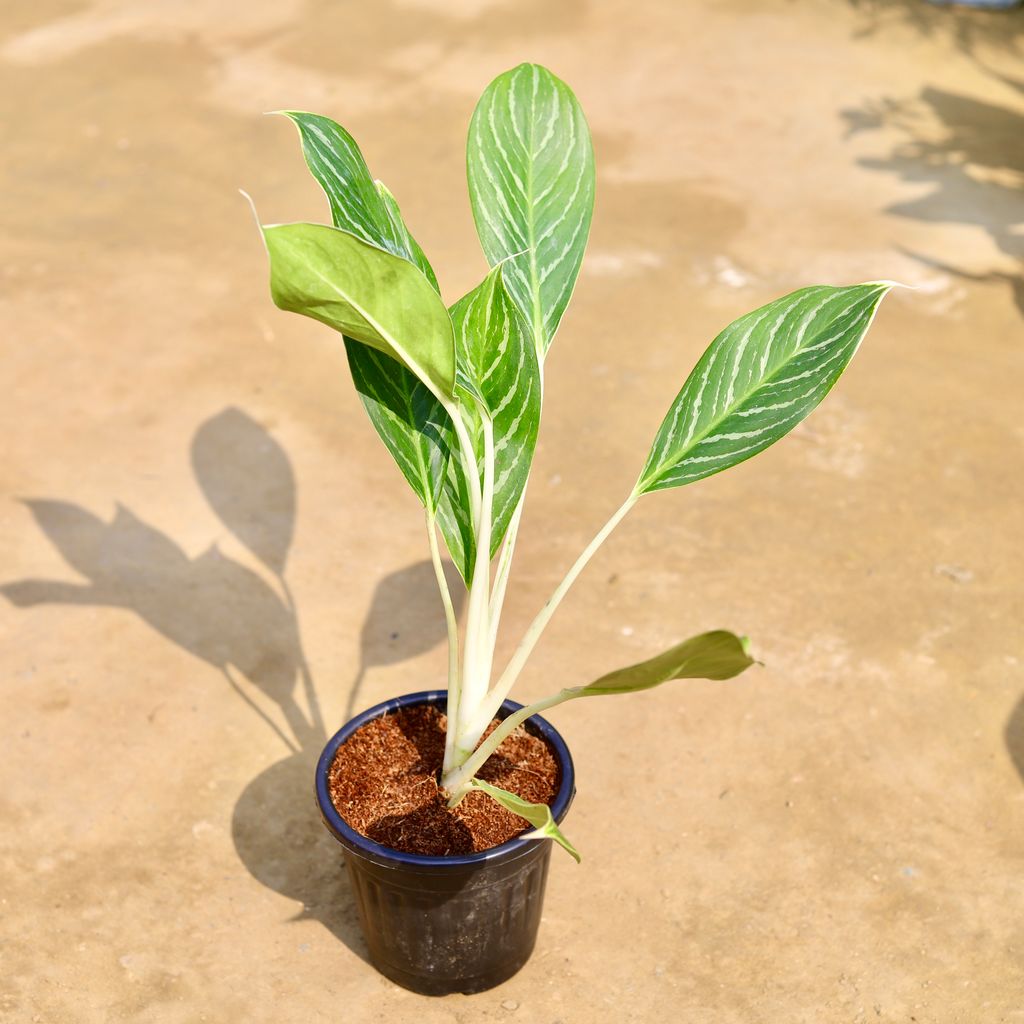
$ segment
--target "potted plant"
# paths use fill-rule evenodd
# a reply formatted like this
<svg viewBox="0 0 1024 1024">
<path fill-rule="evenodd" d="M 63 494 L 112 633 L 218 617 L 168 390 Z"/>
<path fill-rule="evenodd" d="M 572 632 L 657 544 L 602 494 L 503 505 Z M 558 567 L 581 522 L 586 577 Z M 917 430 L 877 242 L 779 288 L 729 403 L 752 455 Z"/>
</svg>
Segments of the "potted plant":
<svg viewBox="0 0 1024 1024">
<path fill-rule="evenodd" d="M 600 545 L 639 500 L 656 491 L 690 484 L 749 459 L 785 435 L 823 400 L 853 356 L 891 282 L 802 288 L 736 320 L 712 341 L 669 408 L 633 489 L 567 572 L 500 673 L 494 672 L 493 655 L 541 414 L 544 361 L 572 292 L 588 236 L 594 193 L 594 162 L 587 124 L 572 90 L 542 66 L 524 64 L 499 76 L 485 90 L 470 123 L 467 157 L 470 203 L 490 272 L 473 291 L 446 308 L 431 263 L 409 232 L 392 193 L 372 177 L 352 136 L 325 116 L 286 111 L 298 130 L 308 167 L 327 195 L 333 222 L 261 226 L 270 259 L 272 296 L 278 307 L 318 319 L 343 334 L 351 375 L 370 420 L 424 508 L 427 537 L 448 626 L 448 689 L 403 696 L 353 718 L 327 745 L 316 771 L 316 792 L 324 821 L 342 845 L 373 962 L 385 975 L 419 992 L 479 991 L 510 977 L 529 957 L 536 933 L 552 839 L 579 858 L 559 827 L 575 791 L 571 756 L 555 730 L 537 714 L 569 699 L 640 691 L 680 678 L 728 679 L 753 664 L 745 639 L 721 629 L 691 638 L 649 659 L 524 707 L 507 699 L 527 659 L 562 599 Z M 442 562 L 439 534 L 467 589 L 467 612 L 461 636 Z"/>
</svg>

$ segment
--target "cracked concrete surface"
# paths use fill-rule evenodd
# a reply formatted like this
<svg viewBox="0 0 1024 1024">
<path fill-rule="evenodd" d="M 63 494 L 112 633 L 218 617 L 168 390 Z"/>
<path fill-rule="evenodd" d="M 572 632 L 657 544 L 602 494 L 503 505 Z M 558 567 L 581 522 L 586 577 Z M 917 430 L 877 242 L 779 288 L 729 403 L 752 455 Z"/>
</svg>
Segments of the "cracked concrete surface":
<svg viewBox="0 0 1024 1024">
<path fill-rule="evenodd" d="M 0 15 L 3 415 L 0 472 L 0 721 L 0 1020 L 16 1022 L 582 1022 L 991 1024 L 1024 1021 L 1024 689 L 1020 534 L 1024 104 L 1020 15 L 966 15 L 913 2 L 740 0 L 706 3 L 393 0 L 369 6 L 313 0 L 13 0 Z M 581 789 L 565 828 L 585 857 L 580 868 L 556 850 L 538 952 L 516 979 L 485 995 L 428 1001 L 387 984 L 366 963 L 346 883 L 311 799 L 312 760 L 350 709 L 443 680 L 442 624 L 416 505 L 358 407 L 336 338 L 321 326 L 276 312 L 267 295 L 264 255 L 237 187 L 250 191 L 267 221 L 324 217 L 290 126 L 260 112 L 289 106 L 324 111 L 349 126 L 397 197 L 453 300 L 484 273 L 463 188 L 463 138 L 475 98 L 492 75 L 526 58 L 548 64 L 577 90 L 593 128 L 600 176 L 591 250 L 549 362 L 545 418 L 506 614 L 505 654 L 564 570 L 631 485 L 662 413 L 704 345 L 733 317 L 803 283 L 892 278 L 917 287 L 888 298 L 865 347 L 826 404 L 782 445 L 723 476 L 644 500 L 595 560 L 555 620 L 517 694 L 528 699 L 640 658 L 687 634 L 723 625 L 749 634 L 765 667 L 727 684 L 697 683 L 552 713 L 574 749 Z"/>
</svg>

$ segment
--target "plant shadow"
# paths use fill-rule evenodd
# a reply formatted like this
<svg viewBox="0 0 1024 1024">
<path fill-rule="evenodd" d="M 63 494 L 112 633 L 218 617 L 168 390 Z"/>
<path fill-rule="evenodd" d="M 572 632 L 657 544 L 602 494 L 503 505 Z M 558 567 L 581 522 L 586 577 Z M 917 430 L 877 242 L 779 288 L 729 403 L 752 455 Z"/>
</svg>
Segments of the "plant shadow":
<svg viewBox="0 0 1024 1024">
<path fill-rule="evenodd" d="M 321 824 L 313 795 L 313 769 L 328 736 L 302 642 L 298 612 L 284 572 L 294 532 L 297 488 L 291 462 L 281 446 L 258 421 L 239 409 L 229 407 L 201 424 L 191 443 L 191 463 L 199 488 L 222 523 L 268 571 L 264 575 L 219 551 L 215 544 L 193 559 L 170 537 L 119 503 L 110 522 L 69 501 L 25 500 L 38 526 L 64 558 L 87 582 L 23 579 L 0 584 L 0 594 L 20 609 L 56 603 L 132 610 L 159 634 L 213 667 L 290 751 L 248 783 L 235 804 L 231 834 L 237 854 L 254 879 L 303 906 L 293 920 L 315 918 L 362 959 L 367 956 L 339 848 Z M 347 702 L 351 712 L 368 668 L 401 662 L 435 646 L 446 634 L 432 566 L 427 560 L 392 573 L 378 583 L 361 634 L 361 663 Z M 457 601 L 462 587 L 452 586 Z"/>
</svg>

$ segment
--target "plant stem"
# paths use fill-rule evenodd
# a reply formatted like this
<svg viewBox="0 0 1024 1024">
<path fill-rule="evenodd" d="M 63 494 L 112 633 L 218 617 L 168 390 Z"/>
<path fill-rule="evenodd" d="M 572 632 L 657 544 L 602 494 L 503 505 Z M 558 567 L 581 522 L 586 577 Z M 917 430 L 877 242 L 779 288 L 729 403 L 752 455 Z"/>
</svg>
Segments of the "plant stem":
<svg viewBox="0 0 1024 1024">
<path fill-rule="evenodd" d="M 504 540 L 495 575 L 490 601 L 490 648 L 494 649 L 516 542 L 525 499 L 525 487 L 512 517 Z"/>
<path fill-rule="evenodd" d="M 437 541 L 434 515 L 428 511 L 425 515 L 432 561 L 444 608 L 448 635 L 448 664 L 447 713 L 449 724 L 457 721 L 460 696 L 458 626 L 450 591 L 445 574 Z M 450 727 L 446 730 L 446 740 L 444 762 L 444 771 L 449 769 L 455 738 L 455 729 Z"/>
<path fill-rule="evenodd" d="M 488 696 L 480 714 L 472 723 L 472 730 L 460 738 L 463 746 L 468 742 L 474 746 L 496 712 L 506 698 L 545 628 L 564 597 L 580 573 L 604 541 L 635 504 L 639 496 L 634 491 L 605 524 L 581 554 L 535 618 L 520 642 L 501 677 Z"/>
<path fill-rule="evenodd" d="M 509 715 L 476 749 L 464 764 L 443 777 L 442 786 L 450 795 L 449 806 L 455 806 L 468 789 L 470 781 L 503 741 L 523 722 L 534 715 L 577 696 L 577 689 L 565 689 L 556 694 L 521 709 Z"/>
<path fill-rule="evenodd" d="M 493 425 L 488 415 L 481 416 L 484 445 L 484 474 L 479 519 L 476 531 L 476 556 L 470 588 L 465 640 L 464 667 L 461 682 L 460 703 L 453 754 L 453 765 L 457 765 L 468 757 L 478 736 L 468 745 L 462 740 L 468 723 L 475 719 L 482 703 L 486 700 L 490 678 L 492 655 L 489 645 L 489 608 L 491 521 L 494 484 L 494 458 Z"/>
</svg>

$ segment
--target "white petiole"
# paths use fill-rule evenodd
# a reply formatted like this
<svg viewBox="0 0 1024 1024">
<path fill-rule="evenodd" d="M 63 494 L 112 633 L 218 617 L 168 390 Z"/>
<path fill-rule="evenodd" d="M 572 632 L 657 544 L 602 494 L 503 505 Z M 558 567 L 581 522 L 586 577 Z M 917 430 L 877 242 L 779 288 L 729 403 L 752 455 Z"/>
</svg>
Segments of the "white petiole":
<svg viewBox="0 0 1024 1024">
<path fill-rule="evenodd" d="M 446 751 L 441 786 L 450 795 L 453 807 L 468 790 L 469 780 L 519 721 L 544 708 L 535 705 L 527 714 L 520 712 L 506 720 L 505 724 L 477 749 L 481 737 L 510 692 L 528 658 L 561 601 L 595 553 L 639 498 L 634 490 L 582 552 L 529 627 L 496 685 L 489 688 L 497 630 L 524 500 L 520 499 L 507 533 L 491 591 L 489 558 L 494 477 L 493 425 L 486 415 L 483 419 L 484 443 L 484 477 L 477 531 L 477 555 L 469 591 L 469 608 L 466 625 L 463 667 L 453 713 L 449 712 Z M 545 708 L 569 698 L 562 695 L 542 703 Z"/>
<path fill-rule="evenodd" d="M 484 445 L 483 476 L 479 515 L 473 522 L 477 552 L 470 586 L 459 699 L 453 710 L 450 704 L 447 729 L 455 735 L 446 737 L 446 755 L 443 770 L 445 775 L 463 763 L 472 752 L 475 740 L 470 745 L 466 740 L 468 722 L 474 718 L 486 697 L 490 678 L 493 649 L 490 639 L 490 564 L 491 526 L 494 486 L 494 450 L 493 423 L 486 414 L 481 419 Z"/>
<path fill-rule="evenodd" d="M 438 545 L 434 517 L 428 512 L 426 522 L 432 561 L 444 608 L 446 621 L 449 653 L 448 668 L 447 704 L 450 721 L 456 721 L 461 693 L 459 666 L 459 646 L 458 625 Z M 449 728 L 446 733 L 446 741 L 444 763 L 447 767 L 451 762 L 456 735 L 456 730 Z"/>
</svg>

